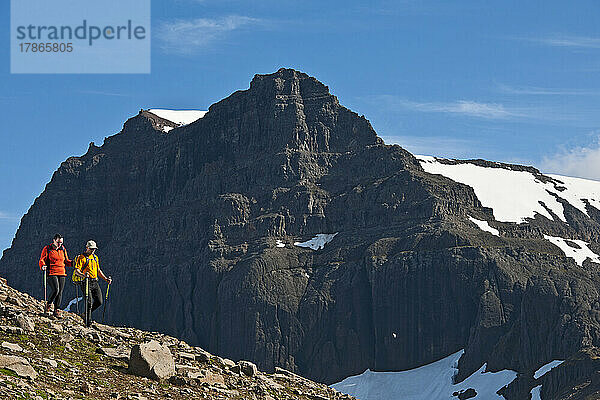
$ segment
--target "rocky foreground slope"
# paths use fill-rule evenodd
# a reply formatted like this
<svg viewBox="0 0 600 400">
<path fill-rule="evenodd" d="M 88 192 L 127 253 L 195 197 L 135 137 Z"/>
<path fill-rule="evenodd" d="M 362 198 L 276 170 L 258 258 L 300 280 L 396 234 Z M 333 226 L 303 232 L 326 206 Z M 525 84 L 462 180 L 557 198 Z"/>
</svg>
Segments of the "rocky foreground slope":
<svg viewBox="0 0 600 400">
<path fill-rule="evenodd" d="M 324 385 L 315 383 L 280 368 L 273 374 L 264 374 L 252 363 L 244 361 L 236 362 L 216 356 L 176 338 L 155 332 L 147 332 L 131 328 L 117 327 L 94 323 L 91 328 L 85 328 L 80 317 L 72 313 L 66 313 L 63 319 L 47 318 L 43 313 L 43 303 L 8 286 L 5 279 L 0 278 L 0 398 L 5 399 L 172 399 L 254 399 L 258 400 L 301 399 L 308 400 L 353 399 Z"/>
<path fill-rule="evenodd" d="M 326 85 L 300 71 L 282 69 L 272 74 L 255 76 L 247 90 L 241 90 L 212 105 L 203 117 L 183 127 L 145 110 L 127 121 L 119 133 L 107 138 L 100 147 L 92 144 L 85 155 L 66 159 L 24 217 L 11 247 L 0 258 L 0 271 L 16 289 L 40 296 L 36 264 L 41 249 L 56 231 L 64 234 L 66 247 L 74 254 L 89 239 L 97 240 L 102 269 L 114 277 L 110 322 L 150 330 L 161 330 L 224 357 L 254 361 L 263 371 L 274 372 L 277 366 L 321 382 L 332 383 L 366 370 L 387 371 L 410 369 L 433 362 L 463 349 L 457 380 L 463 380 L 485 364 L 490 371 L 510 369 L 521 373 L 506 393 L 507 398 L 520 399 L 532 390 L 529 374 L 552 360 L 562 360 L 600 347 L 600 264 L 595 256 L 575 261 L 554 243 L 559 243 L 600 254 L 600 212 L 596 197 L 572 203 L 561 197 L 570 192 L 560 180 L 545 176 L 532 167 L 473 161 L 493 170 L 521 172 L 544 186 L 533 213 L 519 220 L 503 219 L 497 210 L 483 204 L 472 186 L 425 169 L 423 162 L 398 145 L 385 145 L 365 118 L 342 106 Z M 578 379 L 566 375 L 553 386 L 557 390 L 578 384 Z M 514 182 L 504 195 L 509 203 L 522 188 Z M 316 238 L 331 238 L 312 248 L 298 245 Z M 482 230 L 480 226 L 491 226 L 497 234 Z"/>
</svg>

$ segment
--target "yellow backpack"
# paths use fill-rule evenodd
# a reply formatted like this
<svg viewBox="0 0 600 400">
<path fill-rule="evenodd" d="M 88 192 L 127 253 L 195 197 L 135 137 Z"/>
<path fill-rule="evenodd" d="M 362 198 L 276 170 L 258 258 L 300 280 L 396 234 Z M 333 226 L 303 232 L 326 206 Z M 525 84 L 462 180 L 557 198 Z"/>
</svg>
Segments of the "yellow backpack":
<svg viewBox="0 0 600 400">
<path fill-rule="evenodd" d="M 76 283 L 82 282 L 85 278 L 80 277 L 75 274 L 76 270 L 80 270 L 76 267 L 75 266 L 72 276 L 72 280 L 75 284 Z M 76 260 L 80 257 L 86 257 L 86 261 L 84 266 L 83 267 L 80 271 L 82 271 L 86 270 L 89 264 L 90 258 L 89 258 L 82 254 L 81 254 L 77 256 Z M 93 257 L 97 264 L 98 263 L 98 259 L 96 255 L 94 254 L 93 253 Z"/>
</svg>

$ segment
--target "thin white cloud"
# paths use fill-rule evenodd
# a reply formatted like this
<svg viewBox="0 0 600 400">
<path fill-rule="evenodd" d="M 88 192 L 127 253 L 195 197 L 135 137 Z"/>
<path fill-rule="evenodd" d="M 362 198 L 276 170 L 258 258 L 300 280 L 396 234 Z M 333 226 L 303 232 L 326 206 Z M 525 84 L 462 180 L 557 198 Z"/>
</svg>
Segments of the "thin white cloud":
<svg viewBox="0 0 600 400">
<path fill-rule="evenodd" d="M 120 97 L 130 97 L 129 95 L 120 93 L 109 92 L 90 90 L 80 90 L 76 92 L 79 93 L 84 94 L 99 95 L 103 96 Z"/>
<path fill-rule="evenodd" d="M 7 220 L 11 221 L 19 219 L 17 217 L 9 214 L 5 212 L 0 211 L 0 220 Z"/>
<path fill-rule="evenodd" d="M 552 155 L 543 157 L 541 164 L 541 170 L 547 173 L 553 173 L 563 175 L 600 180 L 600 135 L 597 142 L 591 146 L 587 147 L 579 147 L 568 149 L 564 149 Z"/>
<path fill-rule="evenodd" d="M 533 165 L 533 161 L 529 159 L 506 154 L 493 146 L 480 140 L 463 139 L 450 136 L 436 135 L 438 136 L 415 136 L 393 135 L 381 135 L 382 138 L 386 144 L 398 144 L 414 155 L 426 155 L 454 159 L 481 159 L 512 164 L 527 165 Z"/>
<path fill-rule="evenodd" d="M 553 35 L 555 36 L 541 37 L 522 37 L 520 39 L 544 45 L 555 47 L 578 48 L 600 48 L 600 38 L 595 37 L 566 35 Z"/>
<path fill-rule="evenodd" d="M 386 102 L 391 106 L 399 107 L 415 111 L 426 112 L 456 114 L 487 119 L 504 119 L 523 116 L 521 113 L 506 109 L 502 104 L 492 103 L 483 103 L 472 101 L 462 100 L 451 102 L 417 102 L 389 95 L 376 96 Z"/>
<path fill-rule="evenodd" d="M 437 113 L 491 120 L 530 121 L 541 123 L 549 123 L 573 126 L 596 126 L 600 120 L 596 109 L 590 106 L 576 107 L 565 107 L 564 103 L 557 104 L 547 103 L 543 104 L 538 101 L 519 101 L 510 106 L 495 102 L 486 103 L 474 101 L 462 100 L 450 102 L 417 102 L 394 95 L 375 95 L 367 97 L 370 102 L 374 102 L 388 110 L 397 112 L 401 110 L 406 110 L 420 112 Z"/>
<path fill-rule="evenodd" d="M 530 86 L 513 86 L 502 84 L 498 84 L 498 90 L 503 93 L 522 95 L 548 95 L 552 96 L 559 95 L 600 95 L 600 90 L 575 89 L 561 88 L 546 88 Z"/>
<path fill-rule="evenodd" d="M 425 104 L 425 107 L 431 107 L 432 111 L 437 111 L 461 114 L 483 118 L 489 118 L 493 119 L 510 117 L 515 115 L 505 109 L 503 105 L 494 103 L 480 103 L 472 101 L 466 101 L 462 100 L 453 103 L 443 104 Z"/>
<path fill-rule="evenodd" d="M 159 25 L 156 31 L 156 37 L 161 45 L 161 47 L 165 52 L 172 53 L 189 54 L 208 47 L 216 42 L 224 39 L 228 33 L 246 27 L 259 24 L 263 22 L 262 20 L 245 16 L 233 15 L 211 19 L 207 18 L 183 19 L 165 22 Z"/>
<path fill-rule="evenodd" d="M 469 140 L 446 136 L 416 136 L 394 135 L 381 135 L 382 138 L 386 144 L 397 144 L 404 148 L 413 154 L 431 155 L 443 157 L 460 158 L 470 158 L 474 157 L 474 153 L 479 144 Z"/>
</svg>

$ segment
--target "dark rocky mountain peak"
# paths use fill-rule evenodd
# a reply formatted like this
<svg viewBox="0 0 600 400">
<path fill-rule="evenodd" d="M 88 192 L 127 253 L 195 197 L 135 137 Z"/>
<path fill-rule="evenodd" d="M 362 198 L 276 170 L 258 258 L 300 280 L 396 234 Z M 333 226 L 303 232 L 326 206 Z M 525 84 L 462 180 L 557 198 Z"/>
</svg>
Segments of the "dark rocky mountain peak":
<svg viewBox="0 0 600 400">
<path fill-rule="evenodd" d="M 239 91 L 211 106 L 207 115 L 189 126 L 189 131 L 201 127 L 207 130 L 206 137 L 209 143 L 220 143 L 240 151 L 279 152 L 285 149 L 328 152 L 342 152 L 351 151 L 367 145 L 383 143 L 366 119 L 340 105 L 337 98 L 329 92 L 329 88 L 316 79 L 296 70 L 283 68 L 274 73 L 254 76 L 249 89 Z"/>
<path fill-rule="evenodd" d="M 178 127 L 177 123 L 161 117 L 153 113 L 148 110 L 141 109 L 137 116 L 130 118 L 124 125 L 123 131 L 124 130 L 128 131 L 137 129 L 144 130 L 150 126 L 154 129 L 161 132 L 165 132 L 165 127 L 174 128 Z"/>
</svg>

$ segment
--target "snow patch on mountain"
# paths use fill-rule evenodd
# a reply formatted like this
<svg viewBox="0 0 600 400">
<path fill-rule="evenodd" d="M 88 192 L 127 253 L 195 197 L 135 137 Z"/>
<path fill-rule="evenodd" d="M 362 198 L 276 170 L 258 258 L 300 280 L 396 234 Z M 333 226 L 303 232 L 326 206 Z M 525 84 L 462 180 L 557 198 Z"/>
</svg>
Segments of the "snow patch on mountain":
<svg viewBox="0 0 600 400">
<path fill-rule="evenodd" d="M 563 360 L 554 360 L 550 362 L 539 368 L 534 374 L 534 379 L 538 379 L 539 378 L 555 367 L 556 367 L 563 363 L 565 361 Z"/>
<path fill-rule="evenodd" d="M 458 398 L 452 394 L 472 388 L 478 393 L 473 399 L 504 399 L 496 393 L 499 389 L 513 381 L 518 373 L 510 370 L 505 370 L 497 372 L 485 372 L 486 364 L 462 382 L 457 384 L 453 384 L 453 378 L 458 372 L 458 361 L 465 350 L 461 350 L 443 359 L 421 367 L 401 372 L 374 372 L 367 369 L 363 374 L 349 377 L 331 386 L 338 391 L 349 394 L 363 400 L 387 400 L 391 399 L 414 400 L 454 400 Z"/>
<path fill-rule="evenodd" d="M 294 246 L 310 248 L 314 250 L 318 250 L 324 248 L 324 246 L 332 240 L 339 232 L 331 234 L 326 234 L 322 233 L 316 234 L 316 236 L 309 240 L 304 242 L 294 242 Z"/>
<path fill-rule="evenodd" d="M 186 125 L 191 123 L 203 117 L 208 111 L 190 110 L 179 110 L 157 109 L 148 109 L 149 112 L 158 116 L 161 118 L 168 120 L 180 126 Z M 172 127 L 165 127 L 163 130 L 167 132 L 173 129 Z"/>
<path fill-rule="evenodd" d="M 600 181 L 567 177 L 556 175 L 545 175 L 555 180 L 555 182 L 540 182 L 532 172 L 512 170 L 502 167 L 488 167 L 476 165 L 471 163 L 449 164 L 440 163 L 435 157 L 418 155 L 417 158 L 426 172 L 443 175 L 455 181 L 471 186 L 483 206 L 492 208 L 495 219 L 499 221 L 522 223 L 528 218 L 534 218 L 536 214 L 540 214 L 552 220 L 552 216 L 548 209 L 566 223 L 563 204 L 557 200 L 557 196 L 565 200 L 587 215 L 586 202 L 600 210 Z"/>
<path fill-rule="evenodd" d="M 541 396 L 540 393 L 542 385 L 538 385 L 532 389 L 530 393 L 531 395 L 531 400 L 541 400 Z"/>
<path fill-rule="evenodd" d="M 578 265 L 583 266 L 583 262 L 588 258 L 590 258 L 592 262 L 600 263 L 600 257 L 588 248 L 588 243 L 582 240 L 570 239 L 565 239 L 560 237 L 556 237 L 548 235 L 544 235 L 545 239 L 546 239 L 561 249 L 566 256 L 574 259 Z"/>
<path fill-rule="evenodd" d="M 286 246 L 285 245 L 282 241 L 278 239 L 277 241 L 276 239 L 276 247 L 282 248 Z"/>
<path fill-rule="evenodd" d="M 586 205 L 585 204 L 584 199 L 588 201 L 593 206 L 598 209 L 600 209 L 600 181 L 596 181 L 588 179 L 579 178 L 550 174 L 545 174 L 548 176 L 556 180 L 564 183 L 564 191 L 559 192 L 559 196 L 564 199 L 587 215 Z"/>
<path fill-rule="evenodd" d="M 469 220 L 470 220 L 474 223 L 482 230 L 490 233 L 494 235 L 499 236 L 499 231 L 496 229 L 490 226 L 488 222 L 476 219 L 473 217 L 469 216 Z"/>
<path fill-rule="evenodd" d="M 83 302 L 83 297 L 77 297 L 73 299 L 72 299 L 64 309 L 64 311 L 70 311 L 71 307 L 79 301 L 79 302 Z M 82 306 L 82 310 L 83 308 L 85 306 Z"/>
</svg>

